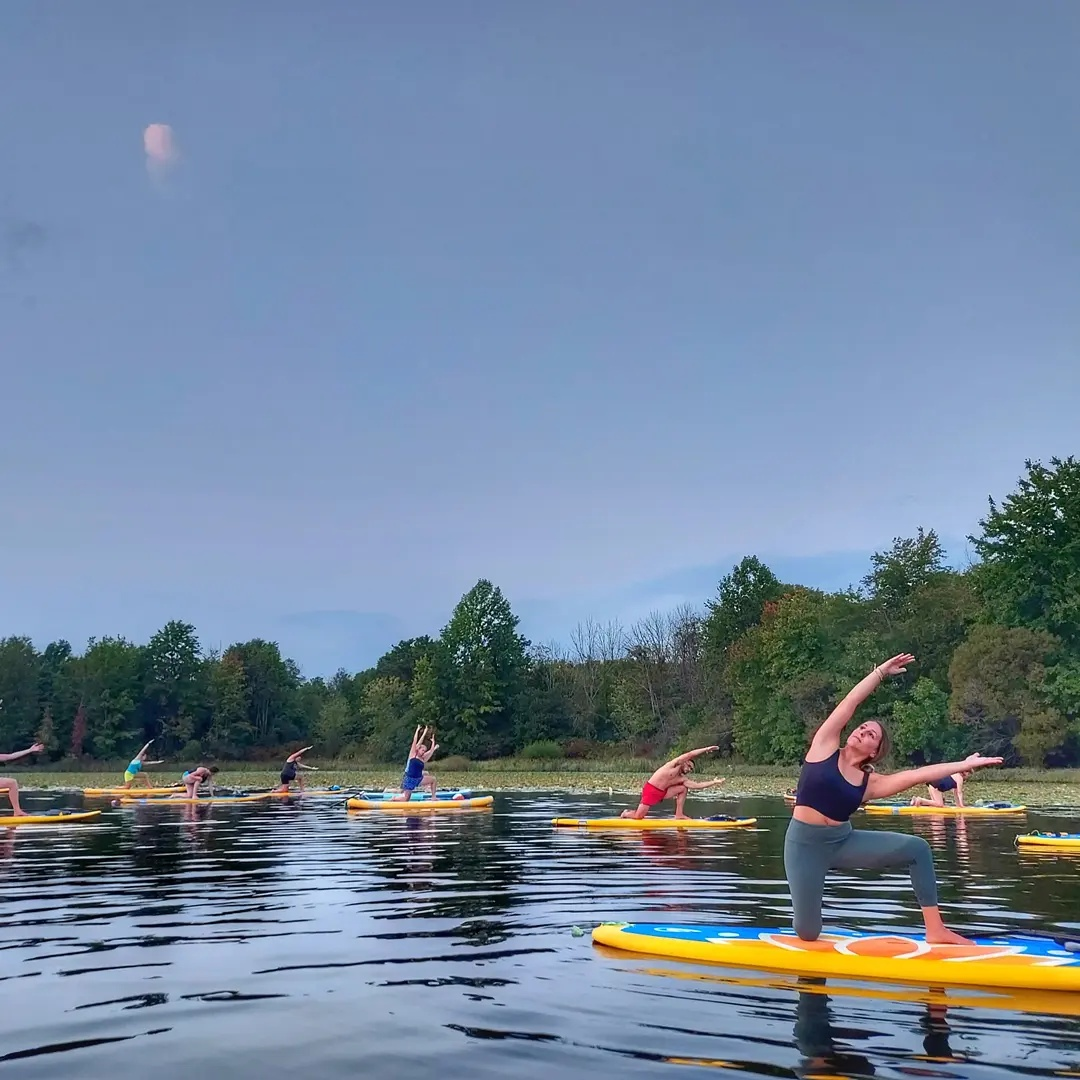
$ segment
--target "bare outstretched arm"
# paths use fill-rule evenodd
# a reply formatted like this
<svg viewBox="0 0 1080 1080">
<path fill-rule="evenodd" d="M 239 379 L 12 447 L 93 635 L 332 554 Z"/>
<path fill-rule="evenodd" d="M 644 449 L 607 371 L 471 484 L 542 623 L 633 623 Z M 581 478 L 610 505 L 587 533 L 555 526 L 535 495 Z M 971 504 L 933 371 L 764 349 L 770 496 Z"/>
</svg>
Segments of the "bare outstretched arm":
<svg viewBox="0 0 1080 1080">
<path fill-rule="evenodd" d="M 9 754 L 0 754 L 0 761 L 5 762 L 19 760 L 30 755 L 42 752 L 44 748 L 43 744 L 37 743 L 27 749 Z"/>
<path fill-rule="evenodd" d="M 718 778 L 707 781 L 696 781 L 684 780 L 683 782 L 687 788 L 693 790 L 709 788 L 718 786 L 724 783 L 726 778 Z"/>
<path fill-rule="evenodd" d="M 944 763 L 906 770 L 892 774 L 870 774 L 868 781 L 864 801 L 889 797 L 915 786 L 929 784 L 959 772 L 969 772 L 976 768 L 1000 765 L 1004 759 L 1000 757 L 984 757 L 978 754 L 973 754 L 961 762 Z"/>
<path fill-rule="evenodd" d="M 842 731 L 852 719 L 857 709 L 881 684 L 886 677 L 903 673 L 915 657 L 910 654 L 900 654 L 876 667 L 851 690 L 829 715 L 815 733 L 806 757 L 807 761 L 818 761 L 826 759 L 839 748 Z"/>
<path fill-rule="evenodd" d="M 673 765 L 682 764 L 695 758 L 703 754 L 720 750 L 718 746 L 709 746 L 692 750 L 684 753 L 671 760 L 669 763 Z"/>
</svg>

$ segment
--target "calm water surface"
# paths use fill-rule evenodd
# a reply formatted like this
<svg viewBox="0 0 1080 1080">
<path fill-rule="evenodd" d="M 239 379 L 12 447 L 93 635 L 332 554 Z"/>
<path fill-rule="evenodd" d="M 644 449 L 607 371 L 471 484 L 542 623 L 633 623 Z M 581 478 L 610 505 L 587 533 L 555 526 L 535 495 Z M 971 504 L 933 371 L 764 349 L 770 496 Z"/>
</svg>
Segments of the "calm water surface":
<svg viewBox="0 0 1080 1080">
<path fill-rule="evenodd" d="M 496 795 L 495 809 L 409 817 L 345 812 L 337 799 L 224 807 L 107 809 L 97 824 L 0 833 L 0 1076 L 98 1078 L 151 1071 L 156 1080 L 205 1076 L 228 1078 L 310 1071 L 327 1078 L 364 1076 L 546 1079 L 603 1075 L 680 1077 L 723 1067 L 773 1077 L 881 1076 L 928 1077 L 1080 1076 L 1080 1000 L 1073 1016 L 960 1005 L 948 1008 L 919 988 L 802 984 L 776 976 L 608 953 L 593 946 L 587 932 L 603 920 L 720 921 L 786 926 L 790 918 L 780 851 L 789 814 L 779 799 L 731 799 L 697 803 L 698 811 L 755 814 L 758 830 L 690 834 L 561 832 L 550 829 L 551 817 L 605 814 L 631 800 L 534 792 Z M 1080 928 L 1080 858 L 1019 856 L 1013 845 L 1018 822 L 892 819 L 862 823 L 871 828 L 914 829 L 934 845 L 945 907 L 960 930 L 1031 926 Z M 878 929 L 913 928 L 918 917 L 906 878 L 866 875 L 831 878 L 825 925 Z M 1050 812 L 1028 814 L 1026 828 L 1076 828 L 1075 820 Z M 28 806 L 80 805 L 79 797 L 30 798 Z"/>
</svg>

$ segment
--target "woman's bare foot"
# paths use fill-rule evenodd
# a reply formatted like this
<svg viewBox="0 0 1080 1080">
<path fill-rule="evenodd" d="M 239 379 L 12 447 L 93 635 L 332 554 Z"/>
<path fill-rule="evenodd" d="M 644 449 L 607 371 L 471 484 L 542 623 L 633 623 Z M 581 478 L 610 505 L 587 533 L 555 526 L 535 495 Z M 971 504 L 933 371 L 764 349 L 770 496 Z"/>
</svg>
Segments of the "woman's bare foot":
<svg viewBox="0 0 1080 1080">
<path fill-rule="evenodd" d="M 944 927 L 940 927 L 926 933 L 926 940 L 928 944 L 972 945 L 972 941 Z"/>
</svg>

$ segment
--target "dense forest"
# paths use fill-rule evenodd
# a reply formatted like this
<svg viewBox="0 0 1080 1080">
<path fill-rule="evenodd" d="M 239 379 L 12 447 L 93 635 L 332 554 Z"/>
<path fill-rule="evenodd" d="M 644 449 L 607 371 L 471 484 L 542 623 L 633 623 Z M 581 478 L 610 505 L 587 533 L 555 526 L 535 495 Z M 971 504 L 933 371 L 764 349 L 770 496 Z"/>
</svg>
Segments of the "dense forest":
<svg viewBox="0 0 1080 1080">
<path fill-rule="evenodd" d="M 1072 458 L 1027 464 L 1015 490 L 999 503 L 992 498 L 978 535 L 968 537 L 977 560 L 965 569 L 949 568 L 936 532 L 921 530 L 874 555 L 860 584 L 835 594 L 781 581 L 756 557 L 747 555 L 724 577 L 702 608 L 656 613 L 632 626 L 589 622 L 578 626 L 565 647 L 532 645 L 518 631 L 518 621 L 498 587 L 483 579 L 463 596 L 439 634 L 401 641 L 368 670 L 309 679 L 270 641 L 235 643 L 220 654 L 202 650 L 193 625 L 171 620 L 143 646 L 113 636 L 91 640 L 80 656 L 62 639 L 39 651 L 25 636 L 0 640 L 0 740 L 7 751 L 40 741 L 49 760 L 61 762 L 127 758 L 147 739 L 156 738 L 155 752 L 184 759 L 264 759 L 300 742 L 315 743 L 319 755 L 400 761 L 416 723 L 435 725 L 443 752 L 475 759 L 519 753 L 536 759 L 658 753 L 690 744 L 719 743 L 724 753 L 749 764 L 798 761 L 810 730 L 874 663 L 904 650 L 918 657 L 906 676 L 881 689 L 868 709 L 891 726 L 896 761 L 942 760 L 977 749 L 1029 766 L 1080 764 L 1080 463 Z"/>
</svg>

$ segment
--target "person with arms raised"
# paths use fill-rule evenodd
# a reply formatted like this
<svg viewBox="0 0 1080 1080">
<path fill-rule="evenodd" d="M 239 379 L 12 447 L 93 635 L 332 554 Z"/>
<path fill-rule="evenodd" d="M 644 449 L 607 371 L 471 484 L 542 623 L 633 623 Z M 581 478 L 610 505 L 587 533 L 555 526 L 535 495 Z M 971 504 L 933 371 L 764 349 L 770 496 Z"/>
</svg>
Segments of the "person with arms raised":
<svg viewBox="0 0 1080 1080">
<path fill-rule="evenodd" d="M 887 774 L 874 772 L 874 763 L 885 758 L 890 744 L 882 722 L 871 718 L 855 727 L 842 746 L 840 737 L 860 706 L 887 677 L 903 674 L 915 657 L 905 652 L 877 666 L 852 689 L 815 732 L 800 773 L 794 810 L 785 838 L 784 865 L 792 899 L 794 931 L 802 940 L 816 941 L 821 933 L 824 884 L 828 870 L 881 869 L 908 869 L 923 916 L 928 943 L 967 944 L 967 940 L 944 926 L 938 905 L 937 886 L 930 847 L 922 838 L 894 832 L 855 830 L 848 819 L 869 800 L 888 798 L 918 785 L 927 785 L 956 773 L 1002 763 L 1002 759 L 973 754 L 961 762 L 949 762 Z"/>
</svg>

